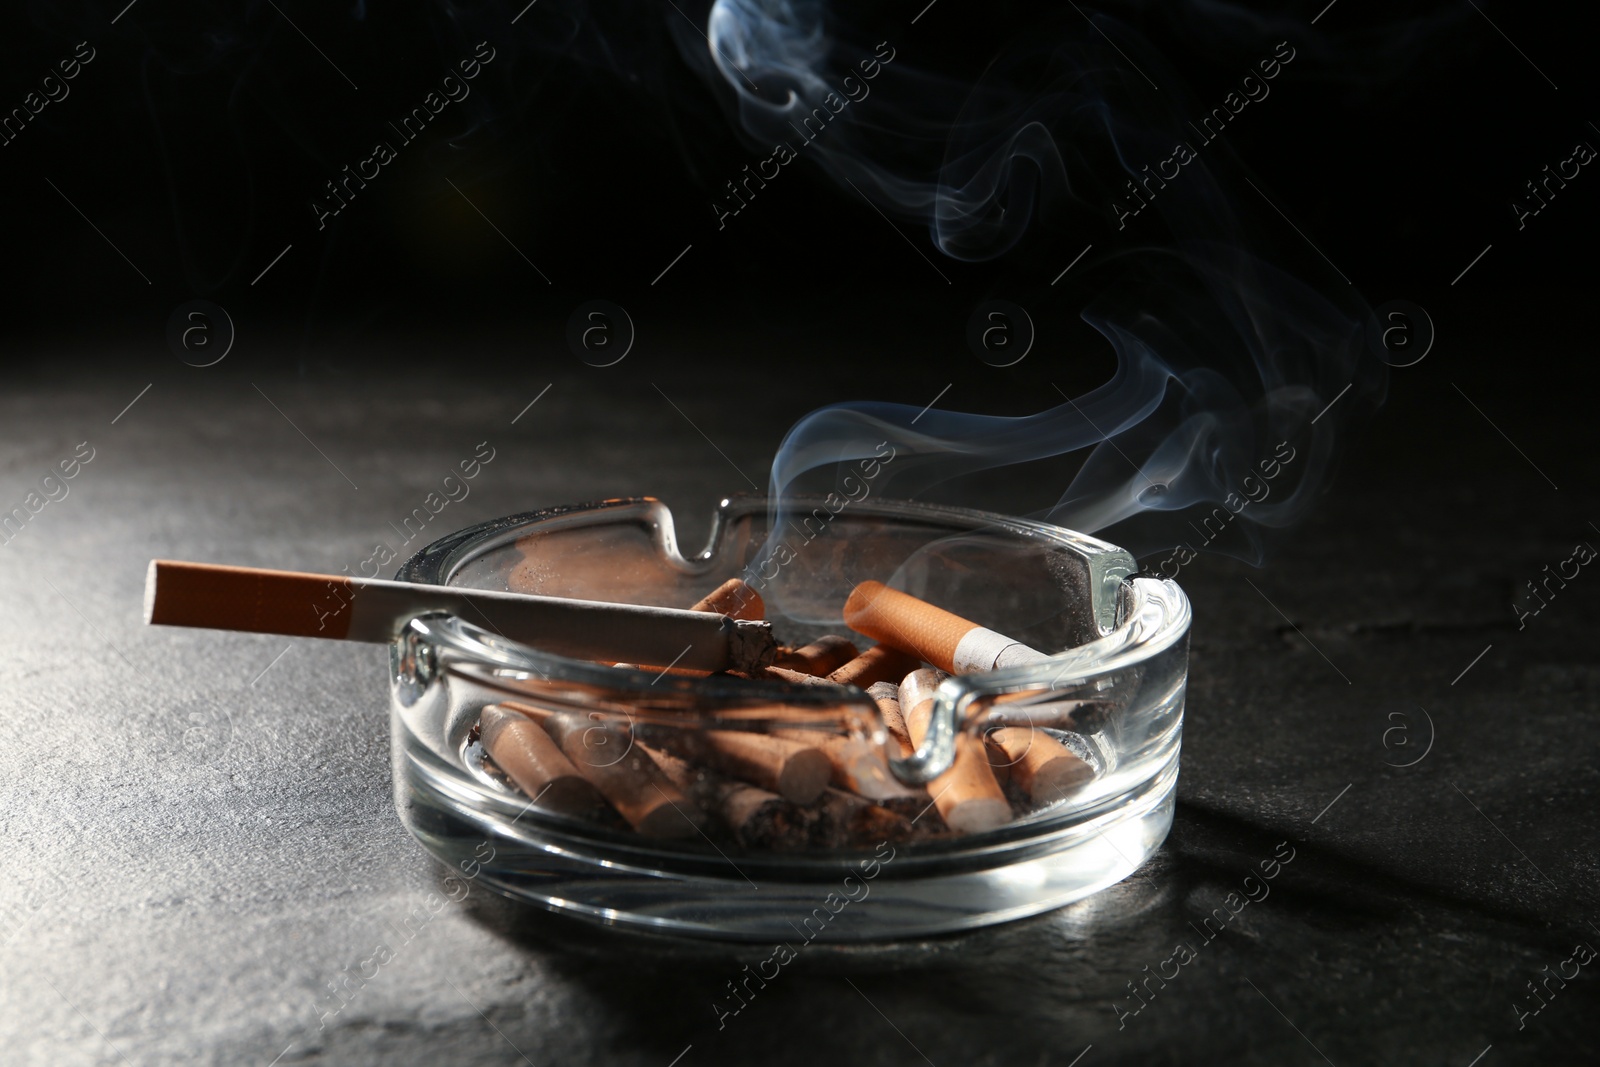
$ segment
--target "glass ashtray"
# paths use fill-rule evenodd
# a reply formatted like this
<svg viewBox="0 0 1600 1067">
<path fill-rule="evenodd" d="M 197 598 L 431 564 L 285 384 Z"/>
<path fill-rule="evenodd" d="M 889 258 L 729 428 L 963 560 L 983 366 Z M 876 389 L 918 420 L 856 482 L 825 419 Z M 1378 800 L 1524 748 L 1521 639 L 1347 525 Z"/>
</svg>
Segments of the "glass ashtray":
<svg viewBox="0 0 1600 1067">
<path fill-rule="evenodd" d="M 906 501 L 810 499 L 727 498 L 716 509 L 706 549 L 689 558 L 679 552 L 670 510 L 650 497 L 557 507 L 485 522 L 432 543 L 398 570 L 401 581 L 687 609 L 734 577 L 758 592 L 775 639 L 787 649 L 850 641 L 863 653 L 873 642 L 847 628 L 844 604 L 861 583 L 882 583 L 1046 654 L 1025 665 L 945 675 L 920 671 L 927 698 L 896 713 L 886 689 L 684 670 L 669 664 L 616 665 L 557 656 L 497 635 L 491 618 L 430 615 L 413 620 L 391 646 L 392 750 L 397 808 L 408 829 L 453 872 L 511 897 L 599 923 L 739 941 L 862 941 L 935 934 L 1015 919 L 1065 905 L 1127 877 L 1163 842 L 1172 822 L 1186 678 L 1190 603 L 1173 581 L 1140 576 L 1126 551 L 1049 523 Z M 506 730 L 565 756 L 566 773 L 532 795 L 484 750 L 488 730 L 498 746 Z"/>
</svg>

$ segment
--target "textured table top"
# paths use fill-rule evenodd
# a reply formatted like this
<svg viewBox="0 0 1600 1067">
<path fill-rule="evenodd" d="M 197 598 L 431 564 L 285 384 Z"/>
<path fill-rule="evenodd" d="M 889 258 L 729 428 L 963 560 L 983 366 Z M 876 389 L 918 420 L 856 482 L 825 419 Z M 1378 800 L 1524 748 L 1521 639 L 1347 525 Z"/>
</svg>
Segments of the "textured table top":
<svg viewBox="0 0 1600 1067">
<path fill-rule="evenodd" d="M 1406 1063 L 1455 1065 L 1585 1061 L 1599 1032 L 1594 973 L 1573 947 L 1600 944 L 1595 896 L 1600 674 L 1587 573 L 1519 631 L 1509 604 L 1516 589 L 1596 533 L 1591 458 L 1554 451 L 1531 409 L 1474 389 L 1538 469 L 1449 391 L 1448 376 L 1411 377 L 1319 511 L 1261 570 L 1210 558 L 1184 570 L 1196 617 L 1177 822 L 1159 855 L 1125 883 L 1049 915 L 958 937 L 843 949 L 811 948 L 722 1029 L 713 1007 L 741 966 L 770 951 L 615 934 L 512 906 L 475 886 L 464 901 L 426 912 L 443 873 L 397 822 L 391 799 L 382 650 L 260 636 L 145 628 L 139 615 L 145 564 L 154 556 L 331 570 L 354 564 L 482 441 L 495 453 L 468 497 L 437 517 L 437 533 L 534 505 L 649 492 L 692 514 L 763 471 L 782 429 L 815 398 L 753 388 L 735 418 L 722 395 L 568 364 L 488 386 L 406 394 L 384 376 L 293 377 L 224 366 L 204 380 L 183 368 L 42 374 L 0 397 L 4 502 L 21 499 L 42 472 L 88 441 L 94 457 L 0 552 L 5 660 L 0 667 L 0 837 L 0 1063 L 598 1064 L 661 1067 L 733 1062 L 907 1064 Z M 1267 896 L 1232 906 L 1261 861 L 1290 854 Z M 325 1018 L 328 983 L 361 974 L 344 1009 Z M 1238 912 L 1212 941 L 1199 935 L 1200 919 L 1222 906 Z"/>
</svg>

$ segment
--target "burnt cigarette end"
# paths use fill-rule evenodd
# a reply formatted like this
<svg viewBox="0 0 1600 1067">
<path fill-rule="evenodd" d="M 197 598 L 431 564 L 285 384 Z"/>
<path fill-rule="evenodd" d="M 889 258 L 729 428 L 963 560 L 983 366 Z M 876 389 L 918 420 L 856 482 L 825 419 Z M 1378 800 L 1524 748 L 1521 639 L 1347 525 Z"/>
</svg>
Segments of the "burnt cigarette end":
<svg viewBox="0 0 1600 1067">
<path fill-rule="evenodd" d="M 882 841 L 899 842 L 911 837 L 913 827 L 908 819 L 860 797 L 841 790 L 827 789 L 813 809 L 814 817 L 811 845 L 825 849 L 854 848 L 870 848 Z"/>
<path fill-rule="evenodd" d="M 777 794 L 741 782 L 726 782 L 718 790 L 717 810 L 742 847 L 787 852 L 805 849 L 810 840 L 810 820 L 801 808 Z"/>
<path fill-rule="evenodd" d="M 741 848 L 792 851 L 804 848 L 809 840 L 810 825 L 806 811 L 780 795 L 743 782 L 729 780 L 660 748 L 641 745 L 669 779 L 696 805 L 729 831 Z"/>
<path fill-rule="evenodd" d="M 748 672 L 771 665 L 776 654 L 777 646 L 769 623 L 724 617 L 723 628 L 727 636 L 729 666 L 733 669 Z"/>
</svg>

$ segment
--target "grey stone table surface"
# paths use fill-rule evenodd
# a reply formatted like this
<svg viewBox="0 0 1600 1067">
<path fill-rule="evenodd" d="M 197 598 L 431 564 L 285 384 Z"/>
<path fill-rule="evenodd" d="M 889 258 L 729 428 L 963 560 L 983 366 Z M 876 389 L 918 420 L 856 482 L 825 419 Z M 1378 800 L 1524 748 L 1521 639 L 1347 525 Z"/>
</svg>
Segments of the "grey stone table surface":
<svg viewBox="0 0 1600 1067">
<path fill-rule="evenodd" d="M 1 551 L 0 776 L 0 1064 L 614 1064 L 662 1067 L 734 1062 L 903 1064 L 1406 1063 L 1446 1065 L 1591 1062 L 1600 1028 L 1594 966 L 1569 963 L 1579 943 L 1600 946 L 1595 890 L 1600 692 L 1594 581 L 1586 572 L 1521 630 L 1509 606 L 1517 588 L 1597 533 L 1590 425 L 1587 460 L 1533 408 L 1484 385 L 1476 413 L 1440 375 L 1412 377 L 1347 464 L 1334 493 L 1263 569 L 1207 558 L 1184 571 L 1196 616 L 1177 823 L 1158 856 L 1123 884 L 1053 914 L 952 938 L 806 952 L 739 1014 L 719 1024 L 713 1005 L 742 966 L 770 950 L 623 935 L 513 906 L 482 889 L 431 913 L 443 873 L 399 825 L 391 800 L 383 651 L 373 647 L 142 626 L 144 564 L 158 556 L 335 571 L 356 562 L 482 441 L 495 451 L 467 499 L 448 505 L 429 534 L 540 505 L 646 492 L 694 514 L 760 474 L 802 401 L 781 391 L 676 383 L 564 364 L 481 385 L 402 389 L 384 376 L 169 371 L 54 369 L 13 381 L 0 400 L 0 502 L 8 506 L 86 440 L 94 457 Z M 1294 859 L 1213 941 L 1196 938 L 1194 925 L 1280 849 Z M 336 1015 L 325 1010 L 328 982 L 359 971 L 382 944 L 394 953 Z M 1186 941 L 1200 943 L 1175 978 L 1130 992 Z"/>
</svg>

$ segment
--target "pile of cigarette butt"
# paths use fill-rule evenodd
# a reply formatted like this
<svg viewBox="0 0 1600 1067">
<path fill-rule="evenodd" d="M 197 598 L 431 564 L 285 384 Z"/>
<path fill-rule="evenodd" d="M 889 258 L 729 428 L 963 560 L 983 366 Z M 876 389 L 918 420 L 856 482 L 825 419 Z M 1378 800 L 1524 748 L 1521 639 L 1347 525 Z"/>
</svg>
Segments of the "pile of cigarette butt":
<svg viewBox="0 0 1600 1067">
<path fill-rule="evenodd" d="M 780 647 L 772 664 L 748 672 L 722 671 L 721 676 L 862 689 L 875 701 L 888 733 L 886 745 L 808 730 L 633 729 L 574 712 L 559 712 L 512 700 L 486 705 L 474 733 L 487 774 L 527 796 L 541 811 L 587 819 L 654 839 L 708 838 L 751 850 L 782 852 L 871 848 L 878 843 L 983 832 L 1067 798 L 1096 776 L 1093 764 L 1050 732 L 1023 726 L 957 735 L 954 765 L 923 788 L 908 786 L 892 775 L 887 758 L 911 756 L 928 732 L 935 691 L 948 674 L 991 670 L 1042 661 L 1046 655 L 924 601 L 872 581 L 853 589 L 843 609 L 848 628 L 874 642 L 863 650 L 846 637 L 827 635 L 798 648 Z M 734 577 L 690 608 L 742 620 L 764 620 L 766 609 L 758 592 Z M 675 669 L 671 673 L 707 677 L 707 672 Z"/>
</svg>

